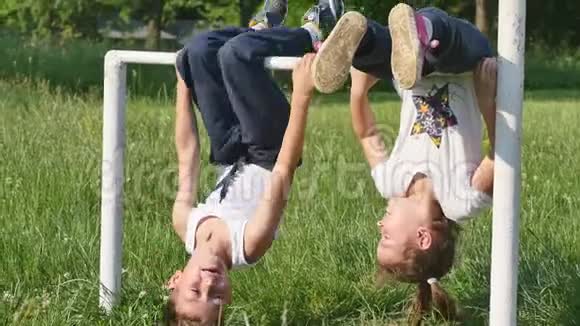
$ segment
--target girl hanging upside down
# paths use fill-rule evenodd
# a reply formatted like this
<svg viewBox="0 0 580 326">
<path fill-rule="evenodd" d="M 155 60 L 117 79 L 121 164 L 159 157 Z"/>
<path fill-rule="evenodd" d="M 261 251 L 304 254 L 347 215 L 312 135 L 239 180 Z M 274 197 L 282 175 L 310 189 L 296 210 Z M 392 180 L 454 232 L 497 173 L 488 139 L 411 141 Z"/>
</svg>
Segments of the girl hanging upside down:
<svg viewBox="0 0 580 326">
<path fill-rule="evenodd" d="M 390 11 L 388 29 L 354 12 L 346 13 L 339 21 L 317 54 L 312 71 L 315 85 L 321 92 L 330 93 L 341 87 L 350 72 L 352 82 L 350 102 L 353 127 L 371 169 L 371 174 L 378 191 L 388 202 L 385 214 L 378 223 L 380 238 L 377 248 L 377 260 L 381 273 L 400 281 L 418 284 L 418 290 L 413 312 L 410 316 L 411 324 L 420 324 L 424 313 L 433 305 L 443 317 L 450 319 L 456 317 L 455 305 L 439 284 L 439 280 L 449 272 L 453 264 L 459 223 L 477 214 L 490 205 L 493 185 L 493 150 L 495 127 L 496 62 L 493 58 L 488 40 L 470 23 L 450 16 L 437 8 L 425 8 L 415 12 L 409 5 L 399 4 Z M 381 79 L 393 80 L 402 101 L 399 132 L 390 155 L 379 133 L 368 97 L 369 90 Z M 485 158 L 481 157 L 482 115 L 488 132 L 491 150 Z M 455 74 L 473 71 L 473 77 L 453 75 L 429 76 L 433 72 Z"/>
</svg>

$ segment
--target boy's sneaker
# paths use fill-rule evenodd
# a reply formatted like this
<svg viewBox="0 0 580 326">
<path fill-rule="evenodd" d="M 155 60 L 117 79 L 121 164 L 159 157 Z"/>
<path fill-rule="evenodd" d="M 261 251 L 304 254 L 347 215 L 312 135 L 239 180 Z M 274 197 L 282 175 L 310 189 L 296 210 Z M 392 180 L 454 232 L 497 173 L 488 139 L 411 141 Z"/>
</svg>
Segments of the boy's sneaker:
<svg viewBox="0 0 580 326">
<path fill-rule="evenodd" d="M 341 16 L 344 14 L 344 2 L 341 0 L 319 0 L 317 5 L 315 5 L 306 12 L 303 17 L 303 21 L 305 25 L 312 25 L 317 28 L 320 34 L 320 41 L 324 40 L 332 30 Z"/>
<path fill-rule="evenodd" d="M 415 13 L 414 9 L 408 5 L 403 3 L 399 3 L 390 11 L 388 19 L 388 25 L 392 41 L 391 64 L 394 79 L 398 81 L 400 87 L 404 89 L 410 89 L 421 79 L 424 60 L 427 49 L 435 46 L 439 43 L 432 43 L 427 33 L 425 22 L 421 16 Z"/>
<path fill-rule="evenodd" d="M 285 19 L 287 14 L 288 2 L 287 0 L 265 0 L 262 10 L 255 15 L 249 23 L 249 27 L 253 27 L 259 24 L 264 24 L 263 28 L 269 28 L 282 25 Z"/>
<path fill-rule="evenodd" d="M 343 86 L 348 77 L 353 58 L 357 50 L 359 45 L 367 30 L 367 20 L 362 14 L 352 11 L 343 15 L 320 48 L 313 62 L 312 70 L 312 74 L 315 87 L 322 93 L 331 93 L 336 91 Z"/>
</svg>

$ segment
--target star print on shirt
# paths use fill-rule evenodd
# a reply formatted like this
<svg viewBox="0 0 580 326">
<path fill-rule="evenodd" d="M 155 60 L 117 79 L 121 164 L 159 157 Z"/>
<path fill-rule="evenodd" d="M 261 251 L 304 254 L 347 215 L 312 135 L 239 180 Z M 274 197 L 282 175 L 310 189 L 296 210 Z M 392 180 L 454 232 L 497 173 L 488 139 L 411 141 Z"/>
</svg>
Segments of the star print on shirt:
<svg viewBox="0 0 580 326">
<path fill-rule="evenodd" d="M 411 135 L 415 135 L 424 133 L 428 134 L 434 145 L 439 149 L 442 139 L 442 134 L 444 129 L 458 124 L 457 119 L 449 105 L 449 83 L 438 89 L 435 85 L 427 94 L 427 96 L 413 96 L 413 101 L 417 111 L 416 119 L 411 130 Z"/>
</svg>

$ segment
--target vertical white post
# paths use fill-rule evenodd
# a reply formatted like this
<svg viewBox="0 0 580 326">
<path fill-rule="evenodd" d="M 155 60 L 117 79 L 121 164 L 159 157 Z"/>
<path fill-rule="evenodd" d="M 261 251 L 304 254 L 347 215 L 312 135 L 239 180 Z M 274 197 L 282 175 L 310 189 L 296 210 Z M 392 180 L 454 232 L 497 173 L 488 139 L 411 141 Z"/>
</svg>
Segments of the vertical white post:
<svg viewBox="0 0 580 326">
<path fill-rule="evenodd" d="M 104 73 L 103 151 L 102 169 L 101 216 L 100 280 L 100 306 L 109 313 L 118 299 L 121 285 L 123 206 L 122 202 L 123 184 L 123 170 L 125 139 L 126 64 L 116 56 L 115 52 L 110 52 L 105 56 Z"/>
<path fill-rule="evenodd" d="M 523 93 L 525 43 L 525 22 L 526 0 L 499 0 L 498 50 L 499 58 L 496 135 L 492 245 L 490 313 L 490 325 L 509 326 L 517 324 L 517 291 L 520 199 L 521 179 L 521 140 Z"/>
</svg>

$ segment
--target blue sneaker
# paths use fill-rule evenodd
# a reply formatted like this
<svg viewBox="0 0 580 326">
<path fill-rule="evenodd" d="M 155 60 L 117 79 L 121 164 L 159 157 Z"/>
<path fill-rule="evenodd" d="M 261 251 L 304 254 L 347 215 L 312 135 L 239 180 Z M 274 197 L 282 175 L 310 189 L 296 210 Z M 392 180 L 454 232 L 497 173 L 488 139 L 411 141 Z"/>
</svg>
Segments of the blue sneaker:
<svg viewBox="0 0 580 326">
<path fill-rule="evenodd" d="M 344 2 L 341 0 L 319 0 L 317 5 L 312 6 L 304 15 L 303 18 L 304 23 L 311 23 L 317 27 L 321 35 L 321 41 L 327 37 L 333 29 L 337 22 L 344 13 Z"/>
<path fill-rule="evenodd" d="M 286 0 L 265 0 L 262 10 L 249 22 L 249 27 L 252 27 L 260 23 L 261 23 L 267 28 L 269 28 L 282 25 L 287 15 L 288 1 Z"/>
</svg>

